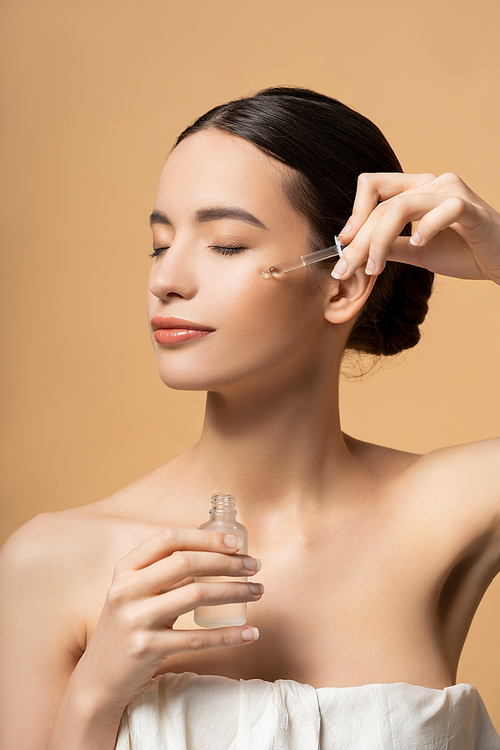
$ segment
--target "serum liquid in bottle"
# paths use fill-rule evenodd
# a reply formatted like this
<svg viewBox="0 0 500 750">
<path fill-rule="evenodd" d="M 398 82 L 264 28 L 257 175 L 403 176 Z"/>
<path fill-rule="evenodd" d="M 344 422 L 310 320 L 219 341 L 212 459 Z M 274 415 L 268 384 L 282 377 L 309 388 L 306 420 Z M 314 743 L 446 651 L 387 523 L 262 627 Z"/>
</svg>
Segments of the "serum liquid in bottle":
<svg viewBox="0 0 500 750">
<path fill-rule="evenodd" d="M 236 521 L 237 512 L 235 508 L 236 499 L 230 494 L 213 494 L 212 499 L 212 507 L 209 512 L 210 520 L 199 527 L 199 529 L 208 529 L 230 533 L 241 538 L 244 545 L 238 550 L 238 554 L 248 554 L 248 531 L 244 526 Z M 247 602 L 238 602 L 226 604 L 207 606 L 200 606 L 194 609 L 194 620 L 197 625 L 208 628 L 223 627 L 233 625 L 242 625 L 246 623 L 247 615 Z M 247 582 L 248 577 L 219 576 L 215 577 L 195 577 L 195 581 L 212 582 L 234 581 Z"/>
</svg>

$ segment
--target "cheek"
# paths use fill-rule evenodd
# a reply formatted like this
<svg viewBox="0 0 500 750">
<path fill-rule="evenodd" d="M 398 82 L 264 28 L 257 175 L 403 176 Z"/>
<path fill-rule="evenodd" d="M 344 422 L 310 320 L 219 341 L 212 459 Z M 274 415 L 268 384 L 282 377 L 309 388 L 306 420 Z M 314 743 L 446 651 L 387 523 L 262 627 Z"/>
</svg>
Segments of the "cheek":
<svg viewBox="0 0 500 750">
<path fill-rule="evenodd" d="M 197 294 L 191 299 L 174 298 L 173 312 L 217 328 L 217 333 L 198 344 L 184 348 L 165 350 L 157 348 L 160 376 L 165 384 L 175 389 L 209 390 L 277 368 L 290 366 L 297 361 L 309 362 L 314 358 L 322 328 L 324 299 L 317 287 L 304 273 L 298 272 L 285 279 L 263 279 L 260 275 L 261 267 L 257 268 L 234 268 L 234 274 L 216 274 L 208 268 L 199 274 L 200 281 Z M 148 292 L 148 307 L 151 313 L 157 310 L 158 300 Z"/>
<path fill-rule="evenodd" d="M 243 285 L 234 284 L 226 296 L 221 298 L 220 318 L 225 331 L 240 341 L 241 347 L 245 346 L 250 354 L 260 350 L 263 356 L 268 356 L 274 352 L 278 355 L 287 349 L 298 350 L 306 341 L 311 340 L 314 328 L 322 322 L 321 301 L 318 296 L 318 292 L 314 293 L 309 284 L 292 279 L 270 279 L 266 280 L 259 278 L 255 283 Z"/>
</svg>

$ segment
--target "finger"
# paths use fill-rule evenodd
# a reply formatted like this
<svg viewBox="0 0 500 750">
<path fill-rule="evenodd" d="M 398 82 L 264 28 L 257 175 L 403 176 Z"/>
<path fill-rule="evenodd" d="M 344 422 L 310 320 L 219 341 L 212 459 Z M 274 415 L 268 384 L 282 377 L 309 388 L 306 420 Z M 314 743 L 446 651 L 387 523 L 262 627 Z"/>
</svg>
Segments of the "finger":
<svg viewBox="0 0 500 750">
<path fill-rule="evenodd" d="M 389 173 L 362 173 L 358 178 L 356 195 L 351 216 L 339 236 L 344 244 L 349 242 L 354 236 L 380 202 L 406 191 L 417 188 L 435 179 L 435 175 L 429 173 L 421 174 Z"/>
<path fill-rule="evenodd" d="M 193 582 L 194 581 L 194 577 L 188 577 L 168 586 L 164 585 L 161 589 L 161 593 L 167 593 L 167 592 L 186 585 Z"/>
<path fill-rule="evenodd" d="M 199 576 L 243 576 L 254 575 L 260 568 L 260 562 L 250 556 L 232 555 L 210 552 L 185 550 L 175 552 L 163 559 L 126 577 L 126 585 L 129 598 L 136 598 L 158 594 L 164 589 L 173 588 L 179 581 Z"/>
<path fill-rule="evenodd" d="M 241 548 L 242 540 L 234 535 L 210 530 L 189 529 L 182 527 L 166 527 L 147 539 L 129 552 L 124 558 L 117 563 L 114 570 L 139 570 L 171 554 L 177 550 L 201 550 L 221 552 L 228 554 L 234 553 Z M 228 537 L 233 545 L 227 545 Z"/>
<path fill-rule="evenodd" d="M 379 204 L 361 228 L 354 239 L 344 251 L 341 260 L 345 260 L 345 265 L 340 266 L 340 261 L 336 265 L 332 273 L 335 278 L 347 279 L 360 268 L 363 264 L 367 264 L 366 270 L 368 274 L 377 275 L 382 272 L 391 247 L 409 221 L 419 221 L 426 214 L 447 200 L 448 196 L 438 193 L 411 193 L 405 192 Z"/>
<path fill-rule="evenodd" d="M 141 616 L 149 628 L 161 628 L 165 626 L 165 622 L 174 620 L 178 617 L 191 611 L 200 606 L 213 606 L 232 603 L 240 603 L 258 601 L 264 593 L 264 587 L 259 583 L 251 583 L 235 581 L 211 582 L 196 581 L 191 584 L 151 598 L 142 604 L 143 608 Z"/>
<path fill-rule="evenodd" d="M 485 275 L 472 254 L 467 242 L 455 231 L 450 228 L 445 228 L 423 246 L 414 246 L 410 244 L 408 237 L 399 237 L 391 248 L 388 259 L 421 267 L 438 274 L 457 278 L 470 279 L 484 279 Z"/>
<path fill-rule="evenodd" d="M 415 246 L 410 243 L 410 237 L 400 236 L 395 240 L 390 249 L 386 259 L 420 267 L 427 267 L 427 264 L 424 262 L 420 248 Z"/>
<path fill-rule="evenodd" d="M 189 651 L 197 651 L 215 648 L 239 646 L 256 641 L 259 637 L 259 629 L 245 624 L 244 626 L 190 630 L 182 630 L 178 629 L 154 633 L 152 647 L 166 659 L 170 656 Z"/>
<path fill-rule="evenodd" d="M 440 232 L 449 227 L 453 229 L 463 236 L 472 238 L 470 230 L 480 230 L 484 224 L 485 209 L 475 205 L 458 196 L 454 195 L 448 197 L 439 205 L 424 215 L 419 224 L 417 231 L 412 234 L 411 244 L 417 246 L 423 246 Z"/>
</svg>

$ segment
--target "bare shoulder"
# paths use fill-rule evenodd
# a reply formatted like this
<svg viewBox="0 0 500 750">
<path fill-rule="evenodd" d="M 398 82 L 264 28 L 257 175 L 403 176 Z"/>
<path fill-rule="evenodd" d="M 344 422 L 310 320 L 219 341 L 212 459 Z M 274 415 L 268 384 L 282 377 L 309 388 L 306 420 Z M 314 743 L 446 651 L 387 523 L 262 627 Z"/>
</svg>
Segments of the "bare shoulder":
<svg viewBox="0 0 500 750">
<path fill-rule="evenodd" d="M 487 517 L 500 533 L 500 438 L 491 438 L 437 449 L 419 457 L 413 468 L 422 486 L 434 487 L 441 495 L 454 497 L 457 503 L 466 502 L 476 515 Z"/>
<path fill-rule="evenodd" d="M 440 477 L 442 483 L 458 491 L 468 493 L 471 488 L 486 498 L 492 498 L 493 503 L 497 500 L 496 510 L 500 512 L 500 437 L 439 448 L 424 454 L 413 453 L 366 442 L 344 435 L 348 446 L 373 472 L 390 478 L 406 473 L 419 477 L 422 482 L 426 480 L 435 481 Z"/>
<path fill-rule="evenodd" d="M 41 513 L 24 524 L 9 537 L 1 549 L 0 558 L 4 566 L 36 571 L 43 569 L 43 573 L 52 570 L 60 578 L 70 576 L 75 583 L 74 577 L 81 569 L 82 557 L 95 558 L 102 546 L 107 545 L 116 536 L 133 525 L 132 519 L 121 518 L 116 512 L 116 502 L 110 498 L 99 502 L 66 510 Z"/>
<path fill-rule="evenodd" d="M 493 438 L 436 449 L 424 454 L 417 454 L 365 442 L 345 436 L 347 445 L 369 470 L 372 476 L 380 478 L 383 485 L 392 487 L 396 493 L 403 493 L 408 500 L 412 498 L 422 513 L 427 506 L 430 512 L 443 513 L 441 517 L 457 524 L 469 524 L 473 533 L 490 533 L 497 541 L 500 552 L 500 438 Z"/>
<path fill-rule="evenodd" d="M 47 573 L 54 573 L 50 580 L 71 583 L 72 588 L 101 573 L 103 568 L 115 563 L 132 549 L 164 526 L 166 508 L 170 501 L 169 487 L 175 474 L 176 457 L 101 500 L 85 505 L 65 510 L 39 514 L 22 526 L 9 537 L 0 552 L 0 564 L 12 571 L 16 569 L 19 574 L 42 571 L 41 576 L 45 577 Z"/>
<path fill-rule="evenodd" d="M 0 575 L 3 601 L 10 604 L 19 617 L 26 616 L 32 617 L 35 610 L 43 620 L 51 611 L 54 628 L 59 624 L 66 635 L 73 634 L 71 650 L 78 651 L 78 642 L 83 648 L 83 641 L 78 636 L 78 629 L 82 588 L 85 584 L 85 570 L 98 551 L 99 541 L 91 530 L 97 526 L 88 520 L 88 514 L 76 509 L 72 511 L 63 511 L 39 514 L 15 531 L 6 541 L 0 551 Z"/>
<path fill-rule="evenodd" d="M 44 647 L 56 675 L 69 674 L 86 647 L 89 637 L 99 616 L 112 580 L 115 565 L 134 547 L 159 530 L 155 524 L 142 519 L 134 501 L 141 492 L 139 481 L 100 501 L 72 509 L 39 514 L 15 531 L 7 540 L 0 551 L 0 594 L 3 604 L 1 619 L 14 644 L 22 637 L 17 633 L 20 622 L 33 623 L 33 633 L 27 623 L 23 630 L 33 634 Z M 146 481 L 145 494 L 150 483 Z"/>
<path fill-rule="evenodd" d="M 146 493 L 149 486 L 154 486 L 154 479 L 148 475 L 108 497 L 95 503 L 60 511 L 41 513 L 17 529 L 6 541 L 0 551 L 0 566 L 7 579 L 12 578 L 20 582 L 25 578 L 46 589 L 50 586 L 61 591 L 66 588 L 74 591 L 83 586 L 105 565 L 107 560 L 116 562 L 134 546 L 160 529 L 156 524 L 146 521 L 137 507 L 137 500 Z"/>
<path fill-rule="evenodd" d="M 81 539 L 78 533 L 77 524 L 68 523 L 68 510 L 50 513 L 42 513 L 36 516 L 20 527 L 9 537 L 0 550 L 0 565 L 8 580 L 9 574 L 19 579 L 25 576 L 38 583 L 42 583 L 44 587 L 58 579 L 63 579 L 71 567 Z"/>
<path fill-rule="evenodd" d="M 473 476 L 487 487 L 491 481 L 496 479 L 496 490 L 499 491 L 498 480 L 500 473 L 500 437 L 495 437 L 436 449 L 422 456 L 426 463 L 460 470 L 462 479 Z"/>
</svg>

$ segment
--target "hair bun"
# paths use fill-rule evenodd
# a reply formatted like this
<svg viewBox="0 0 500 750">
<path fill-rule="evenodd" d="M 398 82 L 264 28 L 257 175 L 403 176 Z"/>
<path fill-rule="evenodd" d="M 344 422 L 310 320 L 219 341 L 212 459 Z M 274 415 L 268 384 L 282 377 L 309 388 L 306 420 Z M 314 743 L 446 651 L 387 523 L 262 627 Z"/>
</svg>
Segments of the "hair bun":
<svg viewBox="0 0 500 750">
<path fill-rule="evenodd" d="M 434 274 L 426 269 L 388 260 L 384 270 L 378 277 L 368 300 L 350 334 L 346 348 L 377 355 L 392 356 L 416 345 L 421 337 L 419 327 L 423 322 L 428 311 L 428 300 L 432 290 Z"/>
</svg>

